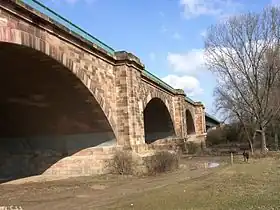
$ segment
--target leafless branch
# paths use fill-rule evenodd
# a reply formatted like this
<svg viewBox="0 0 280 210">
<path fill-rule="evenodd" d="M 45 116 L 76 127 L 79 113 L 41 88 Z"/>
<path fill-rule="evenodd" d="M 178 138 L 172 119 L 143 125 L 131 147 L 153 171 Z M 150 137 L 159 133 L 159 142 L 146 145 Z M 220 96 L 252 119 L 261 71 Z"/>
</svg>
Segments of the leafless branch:
<svg viewBox="0 0 280 210">
<path fill-rule="evenodd" d="M 280 93 L 279 89 L 280 85 L 280 11 L 278 7 L 268 7 L 260 13 L 249 13 L 240 15 L 230 18 L 224 22 L 214 25 L 209 28 L 205 42 L 205 58 L 208 69 L 217 76 L 219 83 L 215 91 L 217 110 L 222 111 L 226 118 L 237 118 L 245 123 L 244 118 L 252 119 L 263 132 L 262 150 L 266 148 L 265 137 L 265 129 L 268 125 L 280 112 Z"/>
</svg>

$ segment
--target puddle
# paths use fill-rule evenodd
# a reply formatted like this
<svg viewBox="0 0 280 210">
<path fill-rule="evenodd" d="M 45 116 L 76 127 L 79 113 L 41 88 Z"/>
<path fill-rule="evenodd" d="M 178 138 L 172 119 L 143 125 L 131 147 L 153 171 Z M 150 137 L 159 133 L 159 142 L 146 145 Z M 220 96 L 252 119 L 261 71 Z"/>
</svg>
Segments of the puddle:
<svg viewBox="0 0 280 210">
<path fill-rule="evenodd" d="M 88 198 L 89 196 L 90 195 L 81 194 L 80 195 L 76 195 L 77 198 Z"/>
<path fill-rule="evenodd" d="M 107 186 L 105 185 L 92 185 L 91 188 L 95 190 L 103 190 L 107 188 Z"/>
<path fill-rule="evenodd" d="M 221 164 L 214 162 L 210 162 L 212 163 L 208 163 L 208 168 L 214 168 L 219 166 Z"/>
</svg>

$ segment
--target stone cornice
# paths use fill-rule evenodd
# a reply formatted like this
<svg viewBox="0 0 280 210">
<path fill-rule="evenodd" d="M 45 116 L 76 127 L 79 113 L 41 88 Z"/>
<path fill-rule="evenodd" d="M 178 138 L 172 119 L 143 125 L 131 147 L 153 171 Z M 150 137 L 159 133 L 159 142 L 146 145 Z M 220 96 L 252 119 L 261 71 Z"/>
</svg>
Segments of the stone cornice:
<svg viewBox="0 0 280 210">
<path fill-rule="evenodd" d="M 186 97 L 186 95 L 183 89 L 175 89 L 175 95 L 182 96 L 182 97 Z"/>
<path fill-rule="evenodd" d="M 131 53 L 124 51 L 118 51 L 116 52 L 115 53 L 115 57 L 114 55 L 116 65 L 124 64 L 128 64 L 133 66 L 140 71 L 144 70 L 145 67 L 143 63 L 141 63 L 140 59 L 136 56 Z"/>
</svg>

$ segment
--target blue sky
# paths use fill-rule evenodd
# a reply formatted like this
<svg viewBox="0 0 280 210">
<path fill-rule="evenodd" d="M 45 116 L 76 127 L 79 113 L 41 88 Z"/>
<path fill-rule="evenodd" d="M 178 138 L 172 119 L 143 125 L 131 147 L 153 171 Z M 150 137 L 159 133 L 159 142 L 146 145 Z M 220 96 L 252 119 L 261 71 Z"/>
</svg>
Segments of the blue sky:
<svg viewBox="0 0 280 210">
<path fill-rule="evenodd" d="M 258 11 L 270 3 L 278 3 L 277 0 L 187 0 L 40 0 L 46 5 L 82 28 L 116 50 L 125 50 L 133 53 L 140 58 L 148 70 L 164 80 L 175 88 L 181 88 L 185 90 L 186 94 L 194 100 L 201 101 L 205 104 L 207 113 L 214 114 L 215 108 L 213 104 L 213 91 L 216 84 L 216 80 L 211 73 L 207 71 L 203 65 L 203 49 L 204 45 L 203 40 L 207 27 L 231 15 L 249 11 Z"/>
</svg>

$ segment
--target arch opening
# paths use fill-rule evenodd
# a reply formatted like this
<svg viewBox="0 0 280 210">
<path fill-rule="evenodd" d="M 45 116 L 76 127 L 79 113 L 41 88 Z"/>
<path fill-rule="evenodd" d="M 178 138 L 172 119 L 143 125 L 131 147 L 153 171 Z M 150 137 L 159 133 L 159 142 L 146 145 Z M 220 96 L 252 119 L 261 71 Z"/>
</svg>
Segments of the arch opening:
<svg viewBox="0 0 280 210">
<path fill-rule="evenodd" d="M 148 144 L 152 143 L 159 139 L 162 139 L 170 137 L 175 136 L 175 132 L 173 123 L 169 112 L 166 106 L 162 100 L 158 98 L 153 98 L 146 106 L 144 110 L 144 120 L 145 138 L 145 142 Z"/>
<path fill-rule="evenodd" d="M 108 120 L 97 101 L 84 84 L 67 68 L 55 60 L 43 53 L 28 47 L 9 43 L 0 42 L 0 61 L 1 65 L 0 72 L 0 108 L 0 179 L 5 180 L 10 180 L 18 178 L 41 174 L 59 160 L 87 148 L 91 147 L 112 145 L 116 144 L 116 138 Z"/>
<path fill-rule="evenodd" d="M 195 134 L 195 127 L 193 118 L 191 113 L 187 108 L 186 113 L 186 120 L 187 130 L 187 134 L 190 135 Z"/>
</svg>

